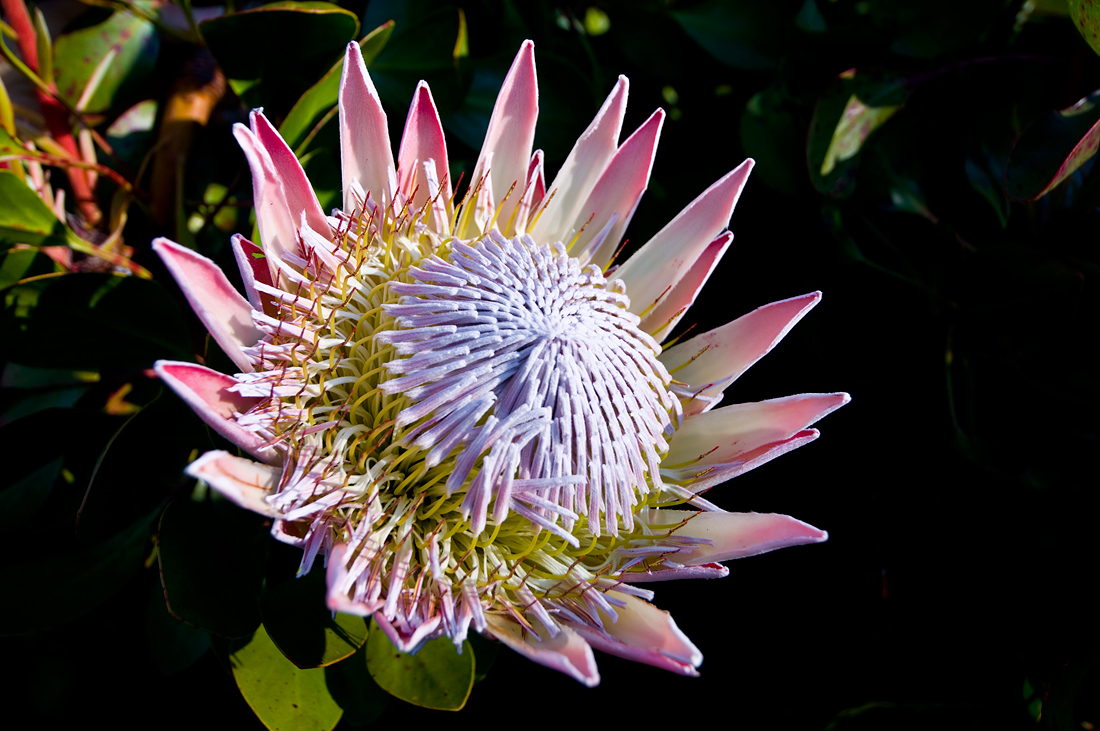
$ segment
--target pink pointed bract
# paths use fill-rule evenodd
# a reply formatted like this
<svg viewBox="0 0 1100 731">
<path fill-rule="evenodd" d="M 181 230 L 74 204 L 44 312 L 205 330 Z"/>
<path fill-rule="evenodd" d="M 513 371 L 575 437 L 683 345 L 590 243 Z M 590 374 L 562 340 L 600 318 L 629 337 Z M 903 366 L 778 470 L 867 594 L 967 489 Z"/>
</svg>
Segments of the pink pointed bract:
<svg viewBox="0 0 1100 731">
<path fill-rule="evenodd" d="M 729 574 L 720 561 L 827 539 L 825 532 L 782 514 L 727 513 L 702 495 L 713 486 L 817 438 L 813 423 L 848 400 L 847 394 L 809 394 L 717 408 L 725 390 L 819 301 L 819 292 L 777 302 L 665 350 L 660 344 L 691 305 L 731 243 L 728 222 L 753 164 L 747 160 L 709 188 L 620 267 L 611 261 L 648 182 L 664 116 L 660 110 L 620 142 L 628 85 L 623 76 L 548 187 L 541 151 L 531 151 L 539 102 L 533 44 L 525 42 L 505 80 L 467 192 L 455 199 L 442 125 L 426 83 L 416 89 L 395 164 L 385 115 L 356 44 L 349 44 L 338 98 L 344 207 L 324 215 L 298 161 L 260 111 L 234 130 L 251 166 L 261 246 L 235 236 L 233 244 L 247 292 L 239 295 L 212 261 L 169 241 L 154 245 L 208 330 L 240 370 L 227 376 L 193 364 L 159 362 L 157 372 L 213 429 L 259 461 L 211 451 L 187 469 L 239 504 L 273 519 L 273 536 L 303 549 L 302 573 L 324 558 L 332 610 L 373 616 L 397 647 L 410 652 L 439 635 L 460 644 L 471 628 L 591 687 L 599 681 L 592 648 L 688 675 L 696 675 L 703 656 L 640 584 L 674 578 L 711 578 Z"/>
</svg>

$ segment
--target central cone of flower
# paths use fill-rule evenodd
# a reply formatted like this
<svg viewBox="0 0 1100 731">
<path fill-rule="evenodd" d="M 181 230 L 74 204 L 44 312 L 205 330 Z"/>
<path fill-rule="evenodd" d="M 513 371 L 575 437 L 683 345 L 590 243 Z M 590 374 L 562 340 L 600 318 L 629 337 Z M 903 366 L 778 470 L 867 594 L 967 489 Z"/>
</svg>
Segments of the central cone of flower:
<svg viewBox="0 0 1100 731">
<path fill-rule="evenodd" d="M 599 268 L 568 257 L 563 244 L 538 245 L 528 236 L 507 239 L 496 233 L 473 245 L 455 243 L 445 260 L 434 256 L 408 271 L 413 282 L 392 284 L 389 291 L 402 297 L 399 304 L 384 307 L 401 330 L 377 336 L 407 358 L 386 364 L 397 377 L 381 385 L 385 393 L 403 393 L 410 403 L 397 418 L 401 447 L 426 449 L 425 468 L 436 466 L 458 445 L 465 447 L 446 482 L 447 493 L 467 489 L 461 510 L 472 515 L 472 531 L 484 530 L 488 504 L 495 499 L 494 520 L 503 521 L 511 509 L 578 545 L 570 531 L 578 515 L 588 515 L 588 530 L 598 536 L 602 511 L 607 531 L 617 535 L 620 516 L 627 530 L 633 527 L 632 510 L 646 491 L 646 473 L 659 484 L 659 464 L 673 430 L 668 412 L 678 410 L 679 402 L 667 389 L 670 377 L 657 357 L 661 347 L 639 328 L 620 280 L 607 282 Z M 559 528 L 539 511 L 550 505 L 564 520 L 564 528 Z M 480 460 L 476 476 L 466 482 Z"/>
<path fill-rule="evenodd" d="M 608 268 L 649 177 L 664 114 L 659 110 L 619 145 L 628 82 L 622 77 L 550 186 L 544 182 L 542 152 L 531 152 L 538 106 L 533 47 L 525 42 L 505 81 L 465 198 L 452 196 L 442 125 L 423 82 L 410 109 L 396 165 L 389 147 L 386 118 L 355 43 L 347 48 L 339 101 L 344 205 L 326 217 L 295 155 L 259 111 L 234 129 L 252 170 L 261 248 L 239 236 L 232 239 L 248 298 L 243 299 L 211 261 L 163 238 L 154 244 L 202 321 L 241 372 L 230 377 L 191 363 L 158 362 L 156 371 L 211 427 L 264 464 L 214 450 L 192 463 L 187 471 L 244 506 L 271 518 L 276 538 L 303 548 L 302 573 L 325 556 L 330 609 L 372 616 L 400 650 L 410 651 L 443 634 L 460 646 L 471 627 L 590 686 L 598 682 L 591 646 L 692 676 L 703 657 L 637 582 L 727 575 L 719 561 L 825 539 L 826 533 L 782 514 L 725 513 L 700 493 L 818 437 L 811 424 L 848 400 L 846 393 L 810 394 L 716 408 L 726 387 L 773 346 L 819 300 L 819 292 L 774 303 L 665 350 L 655 336 L 670 331 L 694 300 L 733 238 L 725 229 L 752 165 L 748 160 L 715 183 L 620 267 Z"/>
<path fill-rule="evenodd" d="M 644 531 L 635 531 L 634 512 L 660 484 L 660 462 L 681 412 L 655 339 L 640 329 L 621 280 L 607 281 L 599 268 L 568 256 L 564 244 L 538 244 L 528 235 L 507 239 L 497 231 L 470 242 L 417 234 L 419 215 L 399 220 L 376 206 L 374 214 L 338 214 L 332 223 L 343 235 L 333 242 L 307 230 L 305 237 L 326 254 L 301 262 L 294 294 L 259 285 L 261 292 L 276 297 L 260 325 L 269 336 L 249 351 L 256 369 L 231 390 L 258 401 L 236 421 L 280 449 L 296 467 L 270 502 L 281 514 L 285 533 L 306 539 L 303 572 L 334 535 L 350 535 L 340 553 L 339 590 L 355 602 L 400 617 L 429 614 L 430 605 L 442 600 L 448 634 L 463 636 L 462 618 L 483 630 L 485 603 L 477 587 L 499 586 L 487 607 L 533 607 L 553 636 L 558 629 L 541 600 L 560 612 L 615 615 L 601 592 L 620 583 L 599 576 L 619 573 L 628 554 L 641 571 L 648 567 L 635 557 L 668 553 L 671 543 L 649 552 Z M 397 622 L 393 630 L 410 642 L 433 631 L 436 623 Z"/>
</svg>

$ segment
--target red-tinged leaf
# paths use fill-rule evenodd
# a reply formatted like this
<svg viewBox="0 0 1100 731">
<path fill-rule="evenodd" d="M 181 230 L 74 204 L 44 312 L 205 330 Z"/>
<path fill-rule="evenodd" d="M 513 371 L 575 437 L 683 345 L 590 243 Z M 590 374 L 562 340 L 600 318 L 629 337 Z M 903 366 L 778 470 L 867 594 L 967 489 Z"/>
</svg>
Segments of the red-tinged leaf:
<svg viewBox="0 0 1100 731">
<path fill-rule="evenodd" d="M 1010 156 L 1006 173 L 1006 188 L 1010 198 L 1016 201 L 1032 201 L 1044 196 L 1096 154 L 1100 140 L 1100 89 L 1066 109 L 1054 112 L 1034 122 L 1021 133 Z"/>
<path fill-rule="evenodd" d="M 1100 6 L 1093 0 L 1067 0 L 1072 19 L 1080 34 L 1096 53 L 1100 55 Z"/>
</svg>

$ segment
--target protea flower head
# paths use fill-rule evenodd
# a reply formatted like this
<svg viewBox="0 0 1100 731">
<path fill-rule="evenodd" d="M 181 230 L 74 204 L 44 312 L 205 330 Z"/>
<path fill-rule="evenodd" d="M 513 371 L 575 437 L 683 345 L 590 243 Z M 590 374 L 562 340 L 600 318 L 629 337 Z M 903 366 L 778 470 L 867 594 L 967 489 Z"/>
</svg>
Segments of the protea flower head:
<svg viewBox="0 0 1100 731">
<path fill-rule="evenodd" d="M 241 505 L 272 518 L 275 538 L 303 548 L 302 573 L 325 556 L 330 609 L 373 617 L 398 648 L 411 652 L 430 639 L 445 635 L 460 646 L 470 627 L 590 686 L 599 681 L 591 647 L 693 676 L 703 656 L 639 584 L 673 578 L 726 576 L 720 561 L 826 539 L 826 533 L 785 515 L 725 512 L 701 496 L 707 489 L 818 437 L 810 425 L 848 400 L 847 394 L 811 394 L 716 408 L 726 387 L 769 350 L 821 297 L 818 292 L 767 305 L 716 329 L 662 350 L 661 341 L 684 315 L 733 238 L 725 229 L 753 163 L 746 161 L 710 187 L 626 262 L 613 267 L 613 256 L 647 183 L 664 115 L 659 109 L 620 145 L 628 83 L 622 76 L 550 185 L 545 185 L 542 152 L 531 152 L 538 106 L 533 45 L 525 42 L 504 81 L 466 195 L 457 200 L 450 179 L 443 130 L 428 87 L 422 82 L 415 92 L 395 164 L 383 109 L 355 42 L 347 46 L 339 102 L 344 207 L 325 216 L 294 154 L 259 110 L 234 131 L 250 163 L 262 247 L 236 235 L 232 241 L 247 293 L 243 298 L 211 261 L 163 238 L 154 245 L 208 330 L 241 371 L 229 376 L 189 363 L 159 361 L 157 372 L 211 427 L 259 461 L 210 451 L 187 469 Z"/>
</svg>

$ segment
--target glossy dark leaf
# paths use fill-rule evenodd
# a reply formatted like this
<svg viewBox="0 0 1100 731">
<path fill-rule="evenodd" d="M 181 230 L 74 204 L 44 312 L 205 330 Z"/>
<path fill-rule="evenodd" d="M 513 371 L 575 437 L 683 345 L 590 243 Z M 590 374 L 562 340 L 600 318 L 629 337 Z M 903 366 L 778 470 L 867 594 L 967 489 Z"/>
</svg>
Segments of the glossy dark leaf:
<svg viewBox="0 0 1100 731">
<path fill-rule="evenodd" d="M 672 12 L 672 16 L 685 32 L 716 59 L 736 68 L 755 71 L 766 71 L 775 67 L 784 26 L 788 21 L 780 3 L 732 3 L 719 0 L 710 0 L 689 9 Z"/>
<path fill-rule="evenodd" d="M 305 577 L 293 579 L 265 588 L 261 600 L 262 621 L 272 640 L 289 660 L 299 667 L 306 669 L 331 665 L 351 656 L 367 641 L 367 624 L 365 618 L 341 613 L 334 614 L 325 606 L 326 586 L 324 573 L 319 566 Z"/>
<path fill-rule="evenodd" d="M 150 592 L 145 621 L 145 632 L 153 659 L 160 671 L 166 675 L 182 671 L 191 666 L 211 648 L 210 634 L 171 616 L 166 605 L 162 588 L 158 582 Z"/>
<path fill-rule="evenodd" d="M 13 634 L 48 628 L 77 618 L 92 610 L 119 590 L 140 567 L 149 547 L 149 539 L 156 517 L 155 512 L 138 520 L 109 539 L 78 552 L 16 564 L 0 570 L 0 586 L 8 597 L 24 597 L 24 601 L 0 601 L 0 634 Z"/>
<path fill-rule="evenodd" d="M 170 612 L 176 617 L 206 631 L 230 638 L 244 637 L 255 630 L 261 621 L 259 601 L 269 538 L 268 531 L 250 515 L 230 504 L 181 500 L 173 501 L 164 511 L 158 531 L 158 554 L 162 583 Z"/>
<path fill-rule="evenodd" d="M 55 459 L 13 482 L 4 486 L 0 494 L 0 531 L 6 532 L 26 522 L 45 502 L 61 470 L 63 459 Z"/>
<path fill-rule="evenodd" d="M 414 656 L 398 651 L 373 621 L 366 647 L 368 671 L 377 684 L 391 695 L 418 706 L 443 710 L 459 710 L 464 706 L 472 688 L 475 666 L 473 651 L 468 642 L 463 644 L 462 655 L 458 654 L 450 638 L 442 637 L 426 642 Z"/>
<path fill-rule="evenodd" d="M 1018 139 L 1009 159 L 1006 175 L 1006 186 L 1009 197 L 1017 201 L 1031 201 L 1043 196 L 1064 180 L 1095 155 L 1100 144 L 1100 90 L 1081 100 L 1069 108 L 1048 114 L 1025 129 Z"/>
<path fill-rule="evenodd" d="M 293 66 L 319 71 L 331 67 L 334 60 L 340 57 L 346 43 L 357 35 L 359 24 L 354 13 L 327 2 L 277 2 L 207 20 L 200 24 L 200 29 L 211 51 L 230 79 L 257 79 Z"/>
<path fill-rule="evenodd" d="M 429 14 L 406 26 L 396 25 L 392 37 L 373 62 L 370 72 L 381 99 L 404 115 L 417 84 L 423 79 L 429 83 L 437 106 L 442 114 L 446 110 L 453 109 L 461 103 L 465 85 L 456 84 L 458 74 L 464 67 L 461 59 L 455 59 L 454 50 L 460 29 L 457 8 L 445 8 Z"/>
<path fill-rule="evenodd" d="M 333 729 L 341 718 L 342 710 L 333 699 L 326 686 L 324 669 L 300 669 L 283 656 L 261 624 L 249 638 L 232 644 L 230 659 L 234 678 L 245 700 L 262 723 L 272 731 L 327 731 Z"/>
<path fill-rule="evenodd" d="M 350 657 L 336 664 L 324 668 L 326 684 L 333 698 L 344 711 L 343 721 L 354 728 L 361 728 L 375 721 L 389 705 L 393 697 L 378 686 L 368 672 L 366 662 L 367 653 L 365 645 Z"/>
<path fill-rule="evenodd" d="M 795 193 L 802 179 L 805 162 L 801 150 L 804 133 L 799 127 L 792 114 L 783 108 L 781 95 L 771 88 L 755 95 L 749 99 L 740 121 L 740 134 L 741 142 L 747 156 L 754 158 L 756 162 L 753 172 L 754 177 L 762 179 L 769 187 L 784 193 Z"/>
<path fill-rule="evenodd" d="M 178 305 L 164 288 L 155 282 L 134 277 L 100 273 L 83 273 L 41 279 L 5 290 L 0 332 L 12 361 L 32 366 L 92 370 L 107 367 L 149 367 L 157 358 L 188 358 L 190 349 L 187 329 Z"/>
</svg>

